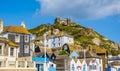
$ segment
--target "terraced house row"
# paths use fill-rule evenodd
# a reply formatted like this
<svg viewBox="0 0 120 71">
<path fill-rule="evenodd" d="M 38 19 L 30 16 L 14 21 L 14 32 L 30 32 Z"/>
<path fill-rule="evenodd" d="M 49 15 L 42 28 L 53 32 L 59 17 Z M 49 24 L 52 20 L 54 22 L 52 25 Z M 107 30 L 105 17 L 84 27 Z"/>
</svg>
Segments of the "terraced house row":
<svg viewBox="0 0 120 71">
<path fill-rule="evenodd" d="M 86 47 L 82 47 L 78 44 L 75 44 L 74 41 L 74 37 L 73 37 L 62 31 L 60 31 L 57 29 L 55 29 L 53 30 L 54 34 L 50 35 L 51 31 L 48 31 L 46 36 L 39 36 L 35 38 L 26 28 L 26 27 L 23 21 L 20 26 L 4 26 L 3 22 L 4 21 L 0 20 L 0 71 L 105 71 L 105 67 L 107 63 L 106 58 L 105 60 L 106 50 L 103 48 L 97 47 L 90 47 L 92 46 Z"/>
</svg>

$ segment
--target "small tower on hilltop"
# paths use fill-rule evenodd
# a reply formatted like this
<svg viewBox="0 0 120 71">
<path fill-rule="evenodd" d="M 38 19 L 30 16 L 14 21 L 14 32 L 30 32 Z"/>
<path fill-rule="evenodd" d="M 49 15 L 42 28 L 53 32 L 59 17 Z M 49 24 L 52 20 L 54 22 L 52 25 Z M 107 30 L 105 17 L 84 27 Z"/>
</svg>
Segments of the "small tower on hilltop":
<svg viewBox="0 0 120 71">
<path fill-rule="evenodd" d="M 21 25 L 24 29 L 25 27 L 26 29 L 25 24 L 22 20 Z"/>
<path fill-rule="evenodd" d="M 61 19 L 63 18 L 57 17 L 56 18 L 54 23 L 58 23 L 58 22 L 62 25 L 66 26 L 70 26 L 71 24 L 71 18 Z"/>
<path fill-rule="evenodd" d="M 60 17 L 56 17 L 55 22 L 53 23 L 60 22 Z"/>
<path fill-rule="evenodd" d="M 3 22 L 0 18 L 0 33 L 4 32 L 3 31 Z"/>
<path fill-rule="evenodd" d="M 71 20 L 71 18 L 67 18 L 66 21 L 67 21 L 67 25 L 70 26 Z"/>
</svg>

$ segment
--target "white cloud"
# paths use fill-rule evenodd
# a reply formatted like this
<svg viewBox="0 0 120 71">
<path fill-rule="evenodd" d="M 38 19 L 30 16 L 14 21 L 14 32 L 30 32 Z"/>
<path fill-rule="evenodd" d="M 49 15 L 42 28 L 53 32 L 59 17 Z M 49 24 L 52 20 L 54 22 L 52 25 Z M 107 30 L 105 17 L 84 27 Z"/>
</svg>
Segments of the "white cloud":
<svg viewBox="0 0 120 71">
<path fill-rule="evenodd" d="M 40 3 L 41 7 L 39 10 L 38 12 L 37 10 L 37 14 L 44 15 L 60 16 L 61 17 L 72 17 L 80 19 L 93 19 L 100 18 L 112 15 L 119 14 L 120 14 L 120 0 L 36 0 Z"/>
</svg>

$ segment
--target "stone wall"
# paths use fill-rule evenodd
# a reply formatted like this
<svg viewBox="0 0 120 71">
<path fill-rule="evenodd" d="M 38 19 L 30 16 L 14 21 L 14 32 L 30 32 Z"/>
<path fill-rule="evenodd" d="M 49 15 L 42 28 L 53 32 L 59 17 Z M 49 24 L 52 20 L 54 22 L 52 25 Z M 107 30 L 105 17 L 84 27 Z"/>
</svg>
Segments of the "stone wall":
<svg viewBox="0 0 120 71">
<path fill-rule="evenodd" d="M 20 57 L 16 59 L 19 61 L 32 61 L 32 57 L 30 56 L 26 57 Z"/>
</svg>

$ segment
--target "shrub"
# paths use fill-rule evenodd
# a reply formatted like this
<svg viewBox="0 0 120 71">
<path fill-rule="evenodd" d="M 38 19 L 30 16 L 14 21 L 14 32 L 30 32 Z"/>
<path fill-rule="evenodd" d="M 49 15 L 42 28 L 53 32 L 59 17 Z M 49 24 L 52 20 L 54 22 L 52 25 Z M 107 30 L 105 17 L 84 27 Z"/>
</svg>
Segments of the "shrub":
<svg viewBox="0 0 120 71">
<path fill-rule="evenodd" d="M 68 52 L 64 50 L 60 50 L 58 54 L 61 55 L 69 55 L 69 53 Z"/>
</svg>

